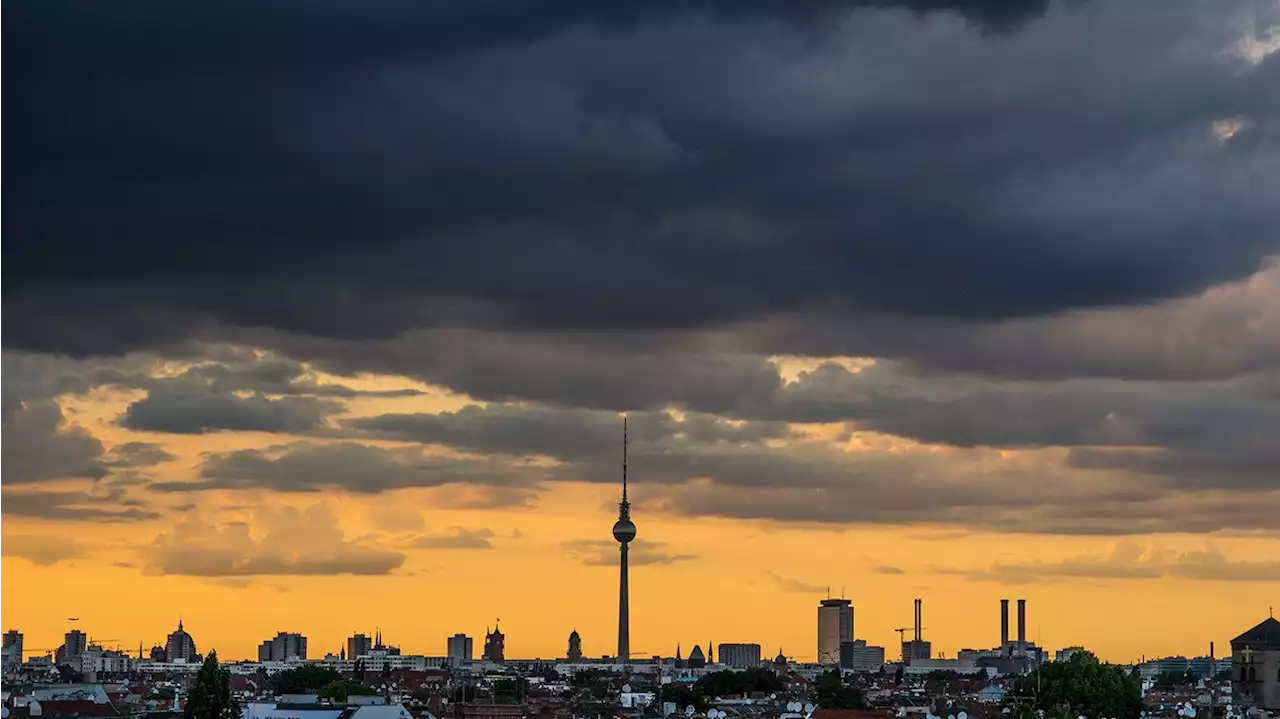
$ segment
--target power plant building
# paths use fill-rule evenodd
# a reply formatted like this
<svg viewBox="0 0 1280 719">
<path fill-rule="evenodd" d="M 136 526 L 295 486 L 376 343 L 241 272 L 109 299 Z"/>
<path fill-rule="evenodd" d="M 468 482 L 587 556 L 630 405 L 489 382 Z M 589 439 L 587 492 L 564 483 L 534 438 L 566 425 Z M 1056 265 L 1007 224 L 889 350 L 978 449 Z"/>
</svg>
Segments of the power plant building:
<svg viewBox="0 0 1280 719">
<path fill-rule="evenodd" d="M 902 641 L 902 661 L 909 663 L 914 661 L 927 660 L 932 657 L 931 642 L 923 640 L 922 635 L 923 630 L 922 623 L 922 600 L 917 598 L 914 602 L 913 637 L 910 641 Z"/>
</svg>

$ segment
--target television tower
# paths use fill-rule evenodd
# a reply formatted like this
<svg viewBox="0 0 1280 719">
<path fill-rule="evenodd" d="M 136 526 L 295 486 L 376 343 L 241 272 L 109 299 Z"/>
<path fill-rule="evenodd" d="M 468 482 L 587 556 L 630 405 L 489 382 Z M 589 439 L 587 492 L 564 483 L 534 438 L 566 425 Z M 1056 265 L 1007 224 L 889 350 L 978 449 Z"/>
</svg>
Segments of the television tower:
<svg viewBox="0 0 1280 719">
<path fill-rule="evenodd" d="M 630 520 L 630 505 L 627 495 L 627 421 L 624 416 L 624 431 L 622 473 L 622 495 L 619 504 L 619 516 L 612 530 L 613 537 L 620 543 L 620 583 L 617 661 L 625 665 L 629 662 L 629 599 L 628 570 L 628 544 L 636 538 L 637 532 L 635 524 Z"/>
</svg>

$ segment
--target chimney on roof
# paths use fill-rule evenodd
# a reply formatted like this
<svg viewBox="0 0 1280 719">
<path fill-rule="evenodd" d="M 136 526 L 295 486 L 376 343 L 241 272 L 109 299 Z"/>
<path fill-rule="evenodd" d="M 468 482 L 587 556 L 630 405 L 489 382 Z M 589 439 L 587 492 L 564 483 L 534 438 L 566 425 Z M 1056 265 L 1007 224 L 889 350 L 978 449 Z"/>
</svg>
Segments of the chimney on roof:
<svg viewBox="0 0 1280 719">
<path fill-rule="evenodd" d="M 1001 629 L 999 649 L 1001 657 L 1007 657 L 1009 653 L 1009 599 L 1001 599 Z"/>
<path fill-rule="evenodd" d="M 1026 651 L 1026 628 L 1025 624 L 1026 618 L 1026 599 L 1017 599 L 1017 646 L 1019 656 L 1024 656 Z"/>
<path fill-rule="evenodd" d="M 918 642 L 922 642 L 922 599 L 916 598 L 914 601 L 914 641 Z"/>
</svg>

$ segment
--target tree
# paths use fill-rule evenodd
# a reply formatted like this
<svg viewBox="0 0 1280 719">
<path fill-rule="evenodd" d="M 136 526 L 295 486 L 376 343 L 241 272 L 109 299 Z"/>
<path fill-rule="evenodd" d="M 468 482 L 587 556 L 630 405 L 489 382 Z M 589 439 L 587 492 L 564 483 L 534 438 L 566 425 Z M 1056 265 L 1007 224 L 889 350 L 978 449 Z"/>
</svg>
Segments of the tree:
<svg viewBox="0 0 1280 719">
<path fill-rule="evenodd" d="M 760 668 L 753 668 L 745 671 L 724 670 L 705 675 L 697 680 L 694 686 L 694 691 L 703 696 L 712 697 L 747 694 L 753 692 L 775 692 L 783 689 L 783 683 L 771 670 Z"/>
<path fill-rule="evenodd" d="M 1005 705 L 1014 719 L 1022 719 L 1035 716 L 1037 712 L 1043 712 L 1045 719 L 1072 719 L 1081 716 L 1091 719 L 1136 719 L 1143 709 L 1140 684 L 1136 674 L 1127 672 L 1121 667 L 1100 662 L 1091 652 L 1077 652 L 1067 661 L 1043 665 L 1017 681 L 1013 689 L 1005 699 Z"/>
<path fill-rule="evenodd" d="M 696 692 L 689 685 L 673 683 L 661 686 L 661 701 L 674 703 L 677 708 L 677 714 L 682 713 L 687 706 L 694 706 L 697 711 L 704 711 L 711 706 L 704 696 Z"/>
<path fill-rule="evenodd" d="M 515 703 L 528 695 L 528 681 L 522 677 L 499 679 L 493 683 L 493 694 L 495 701 L 502 703 Z"/>
<path fill-rule="evenodd" d="M 378 693 L 375 689 L 370 688 L 357 681 L 341 679 L 330 682 L 320 689 L 318 693 L 319 698 L 337 701 L 345 701 L 349 696 L 374 695 Z"/>
<path fill-rule="evenodd" d="M 814 684 L 814 694 L 816 703 L 819 708 L 830 709 L 865 709 L 865 701 L 863 695 L 857 688 L 849 686 L 844 682 L 839 670 L 831 670 L 822 674 Z"/>
<path fill-rule="evenodd" d="M 241 713 L 239 703 L 232 694 L 229 670 L 220 667 L 215 650 L 211 651 L 205 660 L 192 685 L 185 708 L 184 719 L 240 719 Z"/>
<path fill-rule="evenodd" d="M 271 684 L 276 694 L 310 694 L 317 693 L 328 684 L 342 679 L 341 675 L 331 668 L 313 664 L 304 664 L 295 668 L 280 672 L 271 677 Z"/>
</svg>

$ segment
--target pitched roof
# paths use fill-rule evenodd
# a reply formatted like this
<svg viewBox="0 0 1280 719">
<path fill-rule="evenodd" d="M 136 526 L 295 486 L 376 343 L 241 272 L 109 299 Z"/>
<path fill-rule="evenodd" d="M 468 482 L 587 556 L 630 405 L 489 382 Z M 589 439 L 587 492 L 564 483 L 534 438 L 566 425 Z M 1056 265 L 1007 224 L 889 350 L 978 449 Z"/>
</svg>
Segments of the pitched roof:
<svg viewBox="0 0 1280 719">
<path fill-rule="evenodd" d="M 1260 646 L 1280 648 L 1280 621 L 1273 617 L 1269 617 L 1251 629 L 1243 633 L 1231 641 L 1233 648 L 1237 645 L 1249 645 L 1255 647 Z"/>
</svg>

